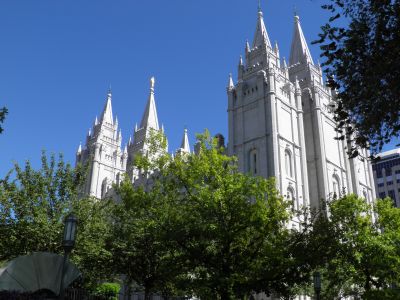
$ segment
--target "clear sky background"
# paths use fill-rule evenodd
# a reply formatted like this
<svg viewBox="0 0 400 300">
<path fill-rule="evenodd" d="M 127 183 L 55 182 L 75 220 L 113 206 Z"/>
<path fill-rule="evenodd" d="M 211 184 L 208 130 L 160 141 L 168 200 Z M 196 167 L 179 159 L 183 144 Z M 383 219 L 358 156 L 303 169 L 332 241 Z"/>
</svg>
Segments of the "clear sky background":
<svg viewBox="0 0 400 300">
<path fill-rule="evenodd" d="M 256 25 L 258 0 L 155 0 L 149 1 L 125 0 L 0 0 L 0 107 L 7 106 L 9 111 L 4 127 L 5 131 L 0 136 L 0 179 L 11 168 L 14 161 L 22 164 L 29 159 L 35 167 L 39 167 L 42 149 L 50 153 L 63 153 L 66 160 L 74 164 L 76 151 L 80 141 L 84 142 L 88 130 L 103 109 L 108 89 L 111 83 L 113 96 L 113 111 L 118 117 L 122 132 L 124 145 L 128 140 L 136 123 L 140 123 L 149 91 L 149 78 L 154 75 L 156 79 L 155 90 L 159 121 L 164 124 L 171 152 L 180 146 L 184 127 L 189 130 L 191 146 L 195 139 L 194 134 L 207 128 L 214 134 L 220 132 L 227 138 L 227 103 L 226 88 L 229 72 L 236 78 L 239 55 L 243 54 L 246 39 L 252 41 Z M 295 6 L 299 16 L 314 59 L 318 59 L 320 52 L 318 47 L 309 44 L 316 39 L 322 25 L 328 17 L 320 7 L 326 0 L 262 0 L 265 21 L 271 42 L 278 41 L 281 57 L 288 58 L 293 28 L 293 16 Z M 394 142 L 385 149 L 394 148 Z"/>
</svg>

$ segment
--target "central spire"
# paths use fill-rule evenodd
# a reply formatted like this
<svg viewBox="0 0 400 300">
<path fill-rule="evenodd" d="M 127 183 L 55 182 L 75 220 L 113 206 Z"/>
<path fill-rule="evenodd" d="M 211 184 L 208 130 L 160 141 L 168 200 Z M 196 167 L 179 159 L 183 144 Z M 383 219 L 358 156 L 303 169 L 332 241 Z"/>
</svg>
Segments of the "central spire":
<svg viewBox="0 0 400 300">
<path fill-rule="evenodd" d="M 299 16 L 295 13 L 294 20 L 294 31 L 292 40 L 290 57 L 289 64 L 292 65 L 303 62 L 304 61 L 309 62 L 312 64 L 314 64 L 311 54 L 309 49 L 303 32 L 301 26 Z"/>
<path fill-rule="evenodd" d="M 110 89 L 107 94 L 107 98 L 106 102 L 101 118 L 101 123 L 107 123 L 113 125 L 113 121 L 112 106 L 112 93 Z"/>
<path fill-rule="evenodd" d="M 271 45 L 266 28 L 264 21 L 263 14 L 260 4 L 259 3 L 258 12 L 258 17 L 256 31 L 254 37 L 253 44 L 253 48 L 258 47 L 264 45 L 271 47 Z"/>
<path fill-rule="evenodd" d="M 154 95 L 154 91 L 155 79 L 154 77 L 151 77 L 150 82 L 150 92 L 146 108 L 141 121 L 140 128 L 152 128 L 158 130 L 159 130 L 159 126 L 157 113 Z"/>
</svg>

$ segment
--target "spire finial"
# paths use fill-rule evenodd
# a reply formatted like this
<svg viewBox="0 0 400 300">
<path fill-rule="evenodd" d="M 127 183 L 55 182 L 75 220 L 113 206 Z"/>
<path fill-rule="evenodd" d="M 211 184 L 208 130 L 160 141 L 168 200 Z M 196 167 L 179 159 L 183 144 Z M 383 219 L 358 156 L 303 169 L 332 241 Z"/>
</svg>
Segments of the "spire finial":
<svg viewBox="0 0 400 300">
<path fill-rule="evenodd" d="M 227 86 L 228 90 L 230 90 L 234 89 L 234 85 L 232 77 L 232 73 L 229 73 L 228 88 Z"/>
<path fill-rule="evenodd" d="M 155 79 L 155 78 L 153 75 L 150 80 L 150 90 L 153 91 L 154 91 Z"/>
<path fill-rule="evenodd" d="M 262 12 L 261 7 L 261 0 L 258 0 L 258 12 Z"/>
</svg>

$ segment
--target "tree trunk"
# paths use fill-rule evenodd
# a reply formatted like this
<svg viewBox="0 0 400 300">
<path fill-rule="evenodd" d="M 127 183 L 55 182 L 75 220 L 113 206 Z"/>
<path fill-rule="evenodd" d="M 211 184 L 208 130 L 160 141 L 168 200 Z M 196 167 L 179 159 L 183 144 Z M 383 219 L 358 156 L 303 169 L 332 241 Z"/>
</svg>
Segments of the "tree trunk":
<svg viewBox="0 0 400 300">
<path fill-rule="evenodd" d="M 151 299 L 151 295 L 150 290 L 146 285 L 145 290 L 144 300 L 149 300 Z"/>
<path fill-rule="evenodd" d="M 231 294 L 229 290 L 222 290 L 220 293 L 220 299 L 223 300 L 232 300 L 234 299 Z"/>
</svg>

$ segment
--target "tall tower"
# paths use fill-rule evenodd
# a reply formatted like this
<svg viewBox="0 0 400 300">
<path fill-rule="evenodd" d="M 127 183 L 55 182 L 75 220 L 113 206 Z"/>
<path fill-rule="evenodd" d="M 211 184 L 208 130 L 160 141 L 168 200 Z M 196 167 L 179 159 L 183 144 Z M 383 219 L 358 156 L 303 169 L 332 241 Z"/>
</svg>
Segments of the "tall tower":
<svg viewBox="0 0 400 300">
<path fill-rule="evenodd" d="M 144 113 L 141 120 L 140 127 L 135 126 L 133 135 L 134 137 L 133 141 L 130 141 L 128 145 L 128 174 L 133 182 L 139 177 L 138 171 L 133 168 L 134 159 L 137 154 L 144 155 L 148 154 L 149 147 L 148 140 L 152 132 L 163 132 L 163 128 L 160 129 L 159 124 L 155 100 L 154 85 L 155 87 L 155 79 L 153 76 L 150 80 L 150 90 L 148 99 Z"/>
<path fill-rule="evenodd" d="M 293 201 L 295 207 L 310 205 L 315 208 L 320 208 L 321 199 L 328 199 L 334 195 L 339 195 L 343 192 L 353 192 L 365 197 L 370 202 L 375 194 L 371 167 L 368 161 L 361 158 L 349 159 L 346 153 L 346 142 L 338 139 L 332 109 L 335 104 L 334 93 L 324 84 L 321 67 L 314 63 L 301 27 L 299 17 L 295 15 L 289 67 L 284 59 L 281 61 L 277 43 L 273 48 L 270 42 L 261 10 L 259 8 L 256 30 L 252 46 L 247 41 L 245 49 L 245 62 L 240 58 L 238 68 L 238 80 L 235 86 L 231 75 L 227 86 L 229 135 L 228 152 L 238 157 L 240 171 L 266 177 L 275 177 L 280 192 Z M 361 154 L 366 158 L 369 154 L 365 151 Z"/>
<path fill-rule="evenodd" d="M 99 122 L 96 117 L 92 130 L 88 133 L 84 150 L 80 145 L 77 154 L 76 163 L 88 164 L 88 172 L 86 182 L 83 190 L 83 194 L 93 196 L 100 199 L 104 197 L 114 182 L 118 182 L 121 178 L 122 174 L 125 173 L 127 161 L 127 149 L 121 150 L 122 135 L 120 128 L 118 131 L 118 122 L 117 118 L 113 119 L 112 106 L 112 95 L 110 90 L 107 95 L 107 100 Z"/>
<path fill-rule="evenodd" d="M 293 82 L 299 80 L 301 100 L 304 112 L 304 124 L 306 147 L 309 191 L 313 206 L 318 207 L 321 199 L 328 199 L 334 195 L 339 195 L 343 193 L 356 193 L 369 201 L 374 198 L 375 193 L 371 165 L 365 158 L 369 155 L 366 150 L 361 152 L 361 158 L 349 159 L 346 151 L 347 145 L 346 141 L 338 139 L 338 134 L 335 129 L 336 125 L 332 111 L 336 103 L 334 93 L 324 84 L 321 67 L 313 61 L 301 26 L 299 16 L 295 15 L 294 20 L 294 27 L 289 64 L 289 79 Z"/>
<path fill-rule="evenodd" d="M 261 9 L 259 9 L 255 33 L 252 46 L 247 41 L 245 49 L 245 62 L 240 58 L 238 68 L 238 80 L 236 86 L 230 76 L 227 89 L 228 97 L 228 111 L 229 133 L 228 153 L 238 157 L 240 171 L 266 177 L 275 177 L 279 188 L 282 194 L 293 200 L 294 206 L 298 207 L 309 204 L 304 129 L 303 124 L 303 111 L 301 101 L 301 90 L 297 81 L 290 82 L 286 61 L 281 62 L 278 45 L 272 46 L 265 25 Z"/>
</svg>

